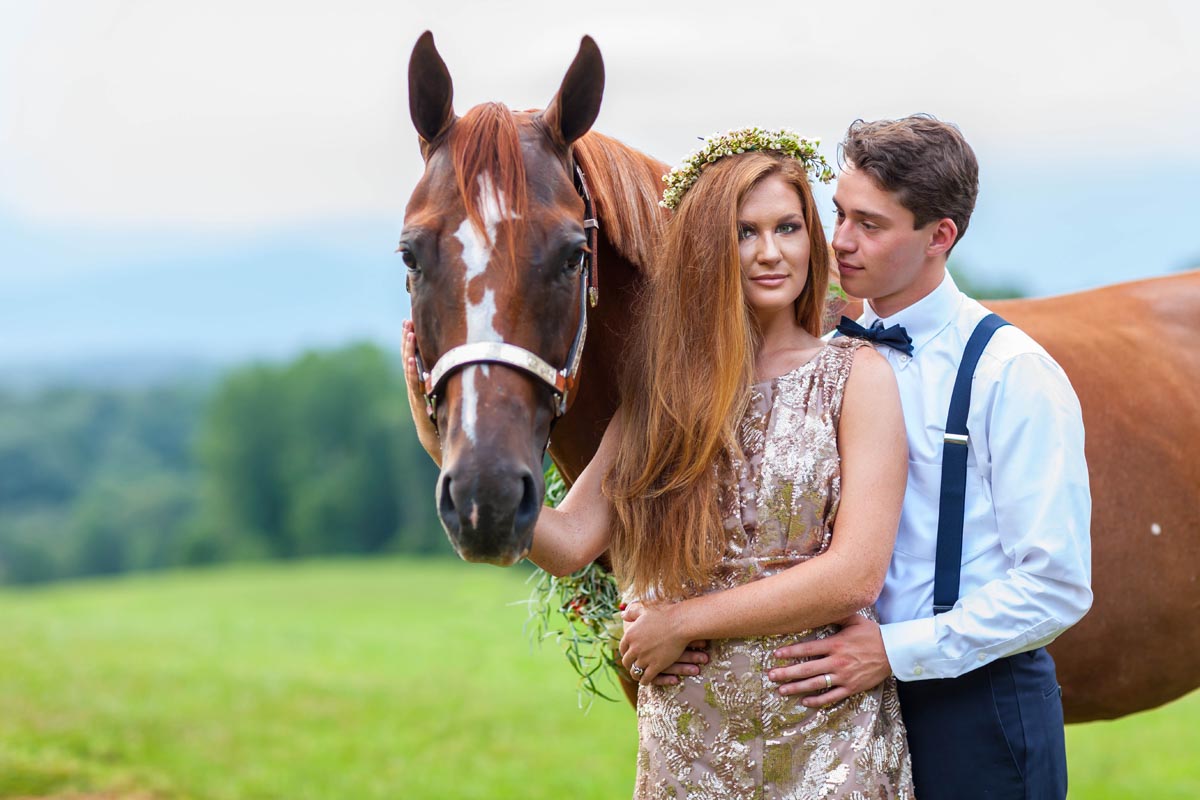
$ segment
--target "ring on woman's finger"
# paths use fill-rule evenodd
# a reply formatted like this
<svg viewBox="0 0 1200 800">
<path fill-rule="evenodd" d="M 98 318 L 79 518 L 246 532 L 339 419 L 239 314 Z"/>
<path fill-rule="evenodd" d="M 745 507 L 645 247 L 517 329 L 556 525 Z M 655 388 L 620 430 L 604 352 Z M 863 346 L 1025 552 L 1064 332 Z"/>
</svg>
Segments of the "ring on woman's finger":
<svg viewBox="0 0 1200 800">
<path fill-rule="evenodd" d="M 644 669 L 636 664 L 631 667 L 629 671 L 631 676 L 636 679 L 640 679 L 644 673 Z"/>
<path fill-rule="evenodd" d="M 833 684 L 832 676 L 827 673 L 823 675 L 825 682 L 825 690 L 827 691 L 832 688 Z"/>
</svg>

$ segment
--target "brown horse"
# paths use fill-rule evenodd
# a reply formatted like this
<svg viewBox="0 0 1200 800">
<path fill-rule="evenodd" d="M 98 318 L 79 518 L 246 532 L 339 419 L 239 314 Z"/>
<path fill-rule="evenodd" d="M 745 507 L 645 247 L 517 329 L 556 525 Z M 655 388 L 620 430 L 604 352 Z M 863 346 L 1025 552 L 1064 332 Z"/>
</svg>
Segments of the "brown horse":
<svg viewBox="0 0 1200 800">
<path fill-rule="evenodd" d="M 586 37 L 555 98 L 543 112 L 513 112 L 493 103 L 473 108 L 460 119 L 453 114 L 450 76 L 427 33 L 416 44 L 410 63 L 410 107 L 427 166 L 406 210 L 402 250 L 409 268 L 419 349 L 428 368 L 460 345 L 489 340 L 514 344 L 557 368 L 558 382 L 499 356 L 454 364 L 425 383 L 441 438 L 443 470 L 438 487 L 439 510 L 451 540 L 465 559 L 510 565 L 527 552 L 542 494 L 540 456 L 555 423 L 548 452 L 568 480 L 576 477 L 593 454 L 617 403 L 615 374 L 633 324 L 631 309 L 664 217 L 657 205 L 666 165 L 591 131 L 602 93 L 603 67 L 597 47 Z M 1095 605 L 1087 617 L 1052 646 L 1059 670 L 1068 722 L 1110 718 L 1160 705 L 1200 685 L 1200 583 L 1200 460 L 1194 449 L 1200 441 L 1200 272 L 1052 298 L 988 304 L 1043 344 L 1066 370 L 1083 404 L 1092 489 Z M 578 372 L 568 384 L 569 352 L 584 320 L 590 333 Z M 598 266 L 603 270 L 598 306 L 580 310 L 582 292 Z M 599 217 L 599 237 L 585 247 L 588 199 Z M 592 192 L 572 185 L 577 164 Z M 586 249 L 597 255 L 595 264 L 578 267 Z"/>
<path fill-rule="evenodd" d="M 1200 270 L 1056 297 L 985 302 L 988 307 L 1038 340 L 1066 371 L 1082 405 L 1093 506 L 1092 527 L 1094 605 L 1086 616 L 1050 646 L 1063 690 L 1064 711 L 1071 722 L 1113 718 L 1166 703 L 1200 686 L 1200 627 L 1192 623 L 1200 612 L 1200 363 L 1200 318 Z M 845 312 L 857 316 L 862 306 L 854 302 Z"/>
<path fill-rule="evenodd" d="M 552 456 L 571 480 L 591 457 L 617 401 L 612 356 L 620 351 L 632 322 L 630 308 L 638 274 L 634 264 L 645 263 L 662 217 L 656 203 L 663 165 L 589 130 L 599 110 L 604 77 L 599 49 L 586 37 L 558 92 L 544 112 L 512 112 L 498 103 L 476 106 L 459 119 L 452 110 L 452 80 L 428 32 L 418 40 L 410 62 L 410 108 L 425 160 L 425 171 L 408 204 L 399 248 L 409 271 L 409 288 L 430 413 L 440 434 L 442 470 L 437 489 L 439 514 L 453 544 L 464 560 L 510 565 L 526 555 L 543 495 L 542 456 L 554 424 Z M 589 235 L 592 205 L 603 221 L 600 236 Z M 598 178 L 594 196 L 578 173 Z M 588 311 L 583 305 L 589 295 L 599 303 Z"/>
</svg>

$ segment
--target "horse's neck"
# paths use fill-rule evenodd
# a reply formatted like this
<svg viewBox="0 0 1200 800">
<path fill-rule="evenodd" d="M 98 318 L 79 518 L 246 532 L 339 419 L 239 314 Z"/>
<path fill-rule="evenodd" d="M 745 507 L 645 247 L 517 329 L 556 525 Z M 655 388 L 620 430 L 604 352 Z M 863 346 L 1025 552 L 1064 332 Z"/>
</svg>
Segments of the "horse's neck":
<svg viewBox="0 0 1200 800">
<path fill-rule="evenodd" d="M 823 323 L 823 328 L 826 333 L 835 327 L 843 316 L 856 320 L 863 314 L 864 304 L 862 300 L 848 298 L 832 295 L 827 303 Z"/>
<path fill-rule="evenodd" d="M 645 276 L 651 265 L 656 245 L 667 214 L 658 204 L 661 196 L 661 176 L 668 170 L 667 165 L 612 138 L 596 132 L 590 132 L 574 144 L 575 156 L 586 176 L 595 201 L 602 234 L 618 254 Z"/>
<path fill-rule="evenodd" d="M 636 326 L 633 307 L 650 268 L 667 212 L 658 205 L 666 165 L 605 135 L 591 132 L 574 144 L 576 157 L 590 187 L 600 225 L 598 264 L 599 305 L 589 310 L 589 333 L 582 360 L 579 391 L 568 413 L 560 419 L 552 435 L 550 453 L 568 482 L 573 481 L 591 459 L 619 402 L 617 386 L 618 367 L 628 353 Z"/>
</svg>

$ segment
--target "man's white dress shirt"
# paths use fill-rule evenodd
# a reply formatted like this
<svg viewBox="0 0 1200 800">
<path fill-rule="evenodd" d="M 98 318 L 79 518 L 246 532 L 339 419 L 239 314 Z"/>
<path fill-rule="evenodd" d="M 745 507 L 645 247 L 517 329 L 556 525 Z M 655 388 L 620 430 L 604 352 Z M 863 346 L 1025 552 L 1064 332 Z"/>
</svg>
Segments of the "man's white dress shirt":
<svg viewBox="0 0 1200 800">
<path fill-rule="evenodd" d="M 969 335 L 989 311 L 959 290 L 948 273 L 938 288 L 920 301 L 881 322 L 886 326 L 902 324 L 913 341 L 912 357 L 884 345 L 876 348 L 893 366 L 899 387 L 909 446 L 908 481 L 893 559 L 877 605 L 886 652 L 897 679 L 910 680 L 956 677 L 996 659 L 1046 645 L 1081 618 L 1090 606 L 1090 492 L 1084 453 L 1084 433 L 1078 400 L 1063 370 L 1034 340 L 1011 325 L 997 330 L 976 366 L 968 417 L 969 438 L 960 596 L 952 611 L 933 617 L 932 606 L 943 440 L 952 387 Z M 867 327 L 880 318 L 867 303 L 859 323 Z"/>
</svg>

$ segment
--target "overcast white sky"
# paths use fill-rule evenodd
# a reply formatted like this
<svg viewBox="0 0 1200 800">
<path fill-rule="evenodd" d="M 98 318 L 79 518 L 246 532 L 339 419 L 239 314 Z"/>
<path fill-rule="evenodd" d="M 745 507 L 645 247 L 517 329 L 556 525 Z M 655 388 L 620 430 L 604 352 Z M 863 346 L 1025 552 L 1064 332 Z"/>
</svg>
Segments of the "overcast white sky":
<svg viewBox="0 0 1200 800">
<path fill-rule="evenodd" d="M 860 0 L 854 3 L 612 2 L 372 2 L 109 0 L 0 0 L 0 220 L 21 236 L 96 236 L 132 249 L 176 236 L 232 243 L 276 231 L 354 224 L 364 219 L 398 221 L 421 167 L 407 110 L 406 63 L 419 33 L 430 28 L 455 80 L 457 110 L 491 98 L 519 107 L 542 106 L 554 92 L 584 33 L 594 35 L 605 57 L 608 87 L 597 128 L 668 161 L 675 161 L 695 145 L 695 136 L 743 124 L 786 125 L 823 138 L 828 156 L 849 121 L 926 111 L 959 124 L 974 145 L 988 175 L 998 184 L 1027 181 L 1035 193 L 1039 174 L 1113 175 L 1115 179 L 1200 171 L 1200 4 L 1178 0 L 973 3 Z M 0 287 L 120 270 L 121 258 L 47 258 L 34 275 L 10 258 L 0 265 Z"/>
<path fill-rule="evenodd" d="M 1200 4 L 1183 2 L 1023 2 L 992 4 L 874 0 L 844 4 L 596 3 L 590 12 L 574 13 L 563 2 L 245 2 L 57 1 L 5 3 L 0 72 L 0 203 L 32 219 L 92 225 L 242 228 L 328 215 L 395 214 L 420 170 L 407 115 L 404 77 L 408 53 L 420 31 L 431 29 L 456 81 L 459 110 L 485 99 L 502 99 L 514 107 L 544 105 L 586 31 L 596 38 L 607 60 L 608 90 L 598 127 L 672 162 L 690 148 L 693 136 L 744 123 L 788 124 L 833 142 L 849 121 L 926 110 L 959 123 L 984 157 L 1013 160 L 1200 158 L 1200 60 L 1192 51 L 1200 34 Z"/>
</svg>

